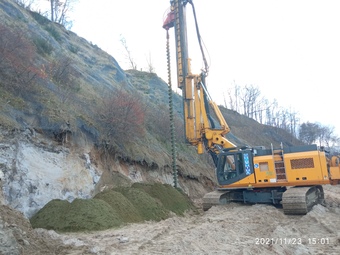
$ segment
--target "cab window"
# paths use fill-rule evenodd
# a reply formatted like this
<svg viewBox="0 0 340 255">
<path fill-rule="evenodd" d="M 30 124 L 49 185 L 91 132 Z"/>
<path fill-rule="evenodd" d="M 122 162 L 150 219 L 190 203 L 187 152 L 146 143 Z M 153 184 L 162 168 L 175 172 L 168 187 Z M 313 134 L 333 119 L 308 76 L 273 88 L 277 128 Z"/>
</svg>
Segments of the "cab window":
<svg viewBox="0 0 340 255">
<path fill-rule="evenodd" d="M 243 174 L 244 173 L 244 169 L 243 164 L 244 166 L 243 161 L 243 154 L 239 153 L 236 155 L 237 159 L 237 165 L 239 174 Z"/>
</svg>

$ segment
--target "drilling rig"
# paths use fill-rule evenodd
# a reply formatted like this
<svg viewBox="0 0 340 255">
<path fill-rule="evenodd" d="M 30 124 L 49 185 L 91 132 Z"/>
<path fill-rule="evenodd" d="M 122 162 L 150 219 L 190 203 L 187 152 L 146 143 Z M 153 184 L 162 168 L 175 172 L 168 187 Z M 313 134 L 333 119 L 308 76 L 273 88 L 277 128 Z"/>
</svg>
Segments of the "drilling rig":
<svg viewBox="0 0 340 255">
<path fill-rule="evenodd" d="M 203 209 L 208 210 L 211 206 L 233 202 L 238 202 L 254 204 L 259 203 L 267 203 L 277 205 L 281 205 L 285 214 L 305 214 L 310 211 L 313 206 L 324 202 L 324 193 L 322 185 L 329 184 L 333 185 L 340 184 L 340 176 L 339 157 L 335 156 L 331 157 L 327 151 L 314 145 L 283 147 L 267 149 L 259 147 L 241 147 L 234 144 L 225 137 L 230 132 L 230 128 L 215 102 L 211 99 L 206 86 L 206 78 L 208 74 L 208 68 L 203 49 L 196 16 L 193 0 L 171 0 L 170 10 L 163 24 L 169 41 L 169 29 L 174 29 L 177 67 L 177 83 L 182 92 L 186 142 L 196 147 L 199 154 L 206 153 L 210 154 L 214 163 L 218 186 L 216 190 L 205 195 L 203 199 Z M 202 55 L 204 66 L 199 74 L 192 74 L 191 69 L 191 60 L 188 53 L 188 43 L 186 17 L 186 9 L 189 4 L 192 8 L 197 36 Z"/>
</svg>

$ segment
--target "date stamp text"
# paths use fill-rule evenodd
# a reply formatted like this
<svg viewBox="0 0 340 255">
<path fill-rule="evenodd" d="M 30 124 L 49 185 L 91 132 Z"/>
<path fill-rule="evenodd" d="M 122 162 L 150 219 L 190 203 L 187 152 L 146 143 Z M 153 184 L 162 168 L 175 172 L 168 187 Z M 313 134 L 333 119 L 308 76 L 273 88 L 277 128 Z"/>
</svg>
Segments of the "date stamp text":
<svg viewBox="0 0 340 255">
<path fill-rule="evenodd" d="M 303 245 L 301 244 L 308 245 L 325 245 L 330 244 L 330 238 L 290 238 L 286 237 L 284 238 L 255 238 L 255 244 L 258 245 Z"/>
</svg>

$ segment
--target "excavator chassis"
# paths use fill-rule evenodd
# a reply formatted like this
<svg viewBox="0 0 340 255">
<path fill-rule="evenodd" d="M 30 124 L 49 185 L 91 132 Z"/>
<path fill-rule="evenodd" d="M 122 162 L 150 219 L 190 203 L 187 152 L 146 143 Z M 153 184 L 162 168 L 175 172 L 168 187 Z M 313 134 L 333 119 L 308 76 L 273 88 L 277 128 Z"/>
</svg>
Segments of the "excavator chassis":
<svg viewBox="0 0 340 255">
<path fill-rule="evenodd" d="M 266 189 L 254 189 L 250 190 L 246 189 L 224 190 L 217 190 L 206 194 L 203 198 L 203 210 L 205 211 L 209 210 L 213 206 L 227 204 L 231 202 L 240 202 L 250 204 L 255 204 L 259 203 L 266 204 L 281 205 L 285 214 L 305 214 L 309 212 L 314 205 L 324 203 L 324 194 L 322 186 L 313 186 L 311 187 L 294 187 L 287 189 L 285 187 Z"/>
</svg>

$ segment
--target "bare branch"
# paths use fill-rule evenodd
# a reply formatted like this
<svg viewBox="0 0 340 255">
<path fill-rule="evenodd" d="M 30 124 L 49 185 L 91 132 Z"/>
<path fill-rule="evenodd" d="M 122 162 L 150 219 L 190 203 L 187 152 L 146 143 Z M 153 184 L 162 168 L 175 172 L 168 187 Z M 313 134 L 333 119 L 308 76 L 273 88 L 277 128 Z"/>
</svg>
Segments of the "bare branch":
<svg viewBox="0 0 340 255">
<path fill-rule="evenodd" d="M 133 70 L 137 70 L 137 66 L 133 59 L 130 51 L 127 45 L 126 39 L 121 35 L 120 41 L 126 52 L 126 56 L 129 62 L 130 66 Z"/>
</svg>

